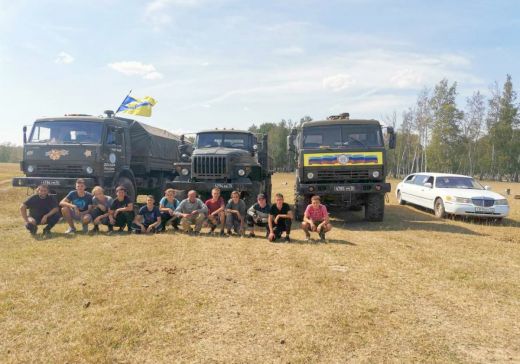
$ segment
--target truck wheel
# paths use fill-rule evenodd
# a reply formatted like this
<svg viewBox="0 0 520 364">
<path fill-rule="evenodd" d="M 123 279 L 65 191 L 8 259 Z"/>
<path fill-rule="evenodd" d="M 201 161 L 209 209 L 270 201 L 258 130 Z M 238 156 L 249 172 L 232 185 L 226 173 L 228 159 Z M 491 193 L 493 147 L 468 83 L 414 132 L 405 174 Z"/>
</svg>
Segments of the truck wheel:
<svg viewBox="0 0 520 364">
<path fill-rule="evenodd" d="M 307 196 L 296 195 L 294 207 L 294 215 L 296 220 L 299 221 L 303 221 L 304 213 L 306 208 L 308 204 L 308 199 L 310 202 L 310 198 L 305 197 Z"/>
<path fill-rule="evenodd" d="M 122 185 L 120 186 L 124 186 L 126 190 L 126 194 L 129 198 L 131 202 L 135 202 L 136 200 L 136 191 L 135 187 L 133 183 L 129 178 L 125 177 L 120 177 L 118 181 L 117 186 Z"/>
<path fill-rule="evenodd" d="M 397 200 L 400 206 L 401 205 L 405 205 L 406 203 L 406 201 L 402 199 L 401 192 L 399 191 L 397 191 Z"/>
<path fill-rule="evenodd" d="M 365 220 L 374 222 L 378 222 L 383 221 L 385 204 L 384 199 L 384 194 L 369 194 L 366 199 L 365 206 Z"/>
<path fill-rule="evenodd" d="M 446 215 L 445 208 L 443 202 L 441 198 L 439 198 L 435 200 L 434 209 L 435 216 L 440 219 L 444 218 Z"/>
</svg>

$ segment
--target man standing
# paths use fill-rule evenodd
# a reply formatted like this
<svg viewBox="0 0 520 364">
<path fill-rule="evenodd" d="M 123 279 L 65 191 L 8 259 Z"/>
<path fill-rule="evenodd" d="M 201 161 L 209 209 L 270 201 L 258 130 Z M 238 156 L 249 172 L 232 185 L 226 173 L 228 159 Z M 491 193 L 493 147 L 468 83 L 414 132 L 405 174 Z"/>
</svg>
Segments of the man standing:
<svg viewBox="0 0 520 364">
<path fill-rule="evenodd" d="M 185 232 L 189 233 L 191 230 L 191 225 L 194 224 L 195 226 L 195 234 L 198 235 L 206 218 L 208 210 L 207 206 L 197 197 L 196 191 L 192 190 L 188 192 L 188 198 L 182 201 L 175 211 L 181 218 L 181 227 Z"/>
<path fill-rule="evenodd" d="M 268 236 L 269 232 L 268 222 L 270 210 L 270 206 L 267 202 L 264 194 L 259 194 L 257 197 L 257 202 L 250 207 L 247 211 L 246 221 L 248 226 L 250 230 L 249 237 L 255 237 L 255 225 L 261 227 L 265 228 L 266 232 L 266 236 Z"/>
<path fill-rule="evenodd" d="M 116 197 L 113 202 L 109 210 L 109 221 L 112 226 L 119 227 L 119 231 L 124 231 L 125 225 L 128 229 L 128 232 L 131 233 L 131 225 L 134 219 L 134 215 L 133 204 L 126 194 L 126 188 L 123 186 L 118 186 L 116 189 Z"/>
<path fill-rule="evenodd" d="M 82 229 L 83 233 L 88 233 L 88 224 L 92 219 L 90 214 L 92 202 L 92 194 L 86 191 L 85 186 L 85 181 L 79 177 L 76 182 L 76 189 L 69 192 L 67 196 L 60 202 L 61 211 L 63 216 L 69 225 L 68 230 L 64 233 L 69 234 L 73 234 L 77 231 L 74 225 L 74 221 L 78 221 L 82 223 Z"/>
<path fill-rule="evenodd" d="M 216 187 L 211 190 L 212 198 L 208 199 L 205 203 L 208 209 L 208 220 L 210 228 L 212 234 L 219 224 L 221 226 L 220 235 L 223 236 L 224 234 L 225 214 L 224 210 L 225 208 L 225 204 L 224 200 L 221 196 L 221 192 L 220 188 Z"/>
<path fill-rule="evenodd" d="M 233 191 L 231 194 L 231 198 L 228 202 L 226 206 L 226 224 L 228 232 L 228 236 L 232 234 L 232 228 L 237 234 L 241 235 L 244 233 L 244 229 L 246 212 L 246 206 L 244 201 L 240 197 L 240 193 L 237 191 Z"/>
<path fill-rule="evenodd" d="M 290 233 L 293 215 L 289 204 L 285 203 L 283 195 L 281 193 L 277 193 L 275 197 L 275 203 L 271 206 L 269 218 L 268 223 L 270 232 L 268 238 L 269 242 L 274 242 L 281 237 L 282 233 L 285 232 L 285 241 L 290 243 Z"/>
<path fill-rule="evenodd" d="M 43 230 L 43 236 L 49 236 L 51 230 L 60 218 L 58 203 L 54 197 L 48 194 L 48 187 L 45 185 L 39 185 L 35 194 L 26 199 L 20 206 L 20 212 L 25 224 L 25 228 L 34 236 L 37 232 L 37 225 L 47 225 Z M 28 217 L 27 210 L 29 208 L 29 215 Z"/>
<path fill-rule="evenodd" d="M 325 205 L 321 204 L 319 196 L 316 195 L 311 198 L 311 204 L 308 205 L 304 213 L 304 219 L 301 226 L 305 233 L 306 237 L 306 241 L 310 241 L 310 232 L 314 231 L 317 232 L 322 242 L 325 241 L 325 233 L 331 230 L 332 227 L 329 221 L 329 217 L 327 209 Z"/>
</svg>

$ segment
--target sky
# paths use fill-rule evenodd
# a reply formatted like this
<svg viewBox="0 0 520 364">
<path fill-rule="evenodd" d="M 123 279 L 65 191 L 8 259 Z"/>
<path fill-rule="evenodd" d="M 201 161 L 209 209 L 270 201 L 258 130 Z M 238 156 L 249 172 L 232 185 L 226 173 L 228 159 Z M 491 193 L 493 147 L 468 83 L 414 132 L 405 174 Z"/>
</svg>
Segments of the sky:
<svg viewBox="0 0 520 364">
<path fill-rule="evenodd" d="M 178 133 L 216 127 L 245 128 L 253 124 L 291 119 L 295 121 L 306 115 L 316 119 L 343 112 L 350 112 L 351 117 L 383 119 L 396 112 L 398 116 L 415 102 L 418 94 L 425 87 L 431 88 L 443 78 L 458 83 L 460 108 L 464 106 L 464 100 L 478 89 L 486 95 L 494 81 L 503 84 L 506 74 L 512 74 L 514 86 L 519 73 L 520 43 L 520 1 L 453 1 L 355 0 L 333 1 L 163 0 L 138 1 L 100 0 L 80 1 L 72 0 L 0 0 L 0 95 L 2 114 L 0 125 L 0 142 L 22 144 L 22 127 L 41 117 L 61 116 L 68 113 L 83 113 L 97 115 L 108 109 L 116 110 L 131 89 L 133 97 L 151 96 L 157 100 L 152 117 L 139 120 Z"/>
</svg>

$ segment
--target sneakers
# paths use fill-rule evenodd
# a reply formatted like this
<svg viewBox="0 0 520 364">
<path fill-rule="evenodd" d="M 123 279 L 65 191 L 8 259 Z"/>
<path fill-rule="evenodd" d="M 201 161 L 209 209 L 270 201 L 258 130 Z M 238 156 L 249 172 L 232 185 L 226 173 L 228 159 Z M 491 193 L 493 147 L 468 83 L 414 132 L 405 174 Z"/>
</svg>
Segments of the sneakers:
<svg viewBox="0 0 520 364">
<path fill-rule="evenodd" d="M 309 232 L 307 231 L 305 231 L 305 240 L 306 242 L 310 242 L 311 240 L 311 236 Z"/>
<path fill-rule="evenodd" d="M 44 238 L 48 238 L 52 236 L 50 229 L 44 228 L 42 234 L 42 235 Z"/>
<path fill-rule="evenodd" d="M 221 230 L 219 235 L 222 237 L 225 236 L 225 231 L 223 230 Z"/>
<path fill-rule="evenodd" d="M 286 235 L 285 238 L 285 242 L 289 243 L 290 242 L 291 242 L 290 236 L 288 235 Z"/>
<path fill-rule="evenodd" d="M 36 235 L 37 231 L 37 226 L 33 224 L 29 223 L 27 223 L 26 225 L 25 223 L 25 228 L 29 231 L 31 235 Z"/>
<path fill-rule="evenodd" d="M 72 235 L 76 233 L 76 229 L 72 227 L 70 227 L 65 231 L 65 235 L 66 234 Z"/>
<path fill-rule="evenodd" d="M 253 232 L 250 232 L 248 237 L 251 238 L 255 238 L 256 236 L 257 235 Z"/>
<path fill-rule="evenodd" d="M 94 225 L 94 226 L 90 231 L 90 233 L 95 234 L 99 233 L 100 229 L 99 231 L 99 227 L 98 225 Z"/>
</svg>

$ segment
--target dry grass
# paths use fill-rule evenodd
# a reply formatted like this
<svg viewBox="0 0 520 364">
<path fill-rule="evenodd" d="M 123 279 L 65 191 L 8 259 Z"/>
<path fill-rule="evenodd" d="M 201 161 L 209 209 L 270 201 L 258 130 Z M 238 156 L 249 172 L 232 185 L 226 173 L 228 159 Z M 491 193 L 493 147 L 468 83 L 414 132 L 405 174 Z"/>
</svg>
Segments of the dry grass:
<svg viewBox="0 0 520 364">
<path fill-rule="evenodd" d="M 17 207 L 26 192 L 1 185 L 0 190 L 0 359 L 5 362 L 375 362 L 520 362 L 520 200 L 510 199 L 514 213 L 501 226 L 455 220 L 438 221 L 431 214 L 409 206 L 397 206 L 391 195 L 384 223 L 361 223 L 361 213 L 347 213 L 336 218 L 330 244 L 270 244 L 262 239 L 225 239 L 208 237 L 196 238 L 170 233 L 157 236 L 69 237 L 61 235 L 66 226 L 59 224 L 55 238 L 43 241 L 31 239 L 21 227 Z M 283 174 L 274 177 L 274 190 L 283 192 L 291 200 L 293 175 Z M 16 174 L 17 166 L 1 165 L 0 176 Z M 494 190 L 503 190 L 504 184 L 494 184 Z M 520 193 L 519 185 L 512 185 L 513 193 Z M 301 240 L 304 235 L 298 231 L 292 235 Z"/>
</svg>

